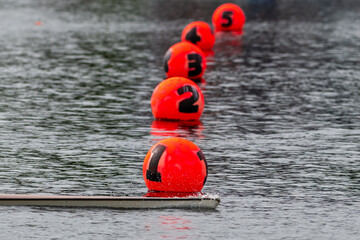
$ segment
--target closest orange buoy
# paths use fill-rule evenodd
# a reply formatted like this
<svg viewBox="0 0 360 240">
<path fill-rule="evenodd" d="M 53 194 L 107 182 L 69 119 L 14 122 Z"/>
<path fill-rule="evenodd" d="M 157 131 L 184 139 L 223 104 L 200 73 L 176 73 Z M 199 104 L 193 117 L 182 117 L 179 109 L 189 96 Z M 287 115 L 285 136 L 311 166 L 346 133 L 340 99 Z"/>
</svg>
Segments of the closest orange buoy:
<svg viewBox="0 0 360 240">
<path fill-rule="evenodd" d="M 211 51 L 215 43 L 215 37 L 211 28 L 208 23 L 201 21 L 197 21 L 189 24 L 185 27 L 182 33 L 181 38 L 182 42 L 187 41 L 192 43 L 196 45 L 205 52 Z"/>
<path fill-rule="evenodd" d="M 143 176 L 147 188 L 151 191 L 180 192 L 200 192 L 206 182 L 207 174 L 207 163 L 205 157 L 200 148 L 190 141 L 182 138 L 169 138 L 156 143 L 148 152 L 143 163 Z"/>
<path fill-rule="evenodd" d="M 175 77 L 166 79 L 159 84 L 154 90 L 151 99 L 151 107 L 153 115 L 157 119 L 187 120 L 198 120 L 203 112 L 204 104 L 204 97 L 200 88 L 192 81 L 188 79 L 181 77 Z"/>
<path fill-rule="evenodd" d="M 242 31 L 243 27 L 245 23 L 246 19 L 245 15 L 243 11 L 238 5 L 230 3 L 226 3 L 221 5 L 214 11 L 214 12 L 212 16 L 212 20 L 214 27 L 216 31 Z"/>
<path fill-rule="evenodd" d="M 176 44 L 175 44 L 168 49 L 164 57 L 164 67 L 167 77 L 185 77 L 193 80 L 197 80 L 201 78 L 205 72 L 206 66 L 206 57 L 201 49 L 195 45 L 191 43 L 187 42 L 181 42 Z"/>
</svg>

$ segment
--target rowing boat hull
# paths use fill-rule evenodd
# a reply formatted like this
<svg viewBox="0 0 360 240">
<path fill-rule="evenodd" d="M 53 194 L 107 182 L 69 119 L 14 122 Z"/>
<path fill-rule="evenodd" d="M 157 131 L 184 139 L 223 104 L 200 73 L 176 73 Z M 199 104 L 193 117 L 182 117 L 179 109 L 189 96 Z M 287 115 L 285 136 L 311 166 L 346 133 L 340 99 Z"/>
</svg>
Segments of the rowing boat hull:
<svg viewBox="0 0 360 240">
<path fill-rule="evenodd" d="M 27 195 L 7 194 L 5 195 L 0 195 L 0 206 L 39 206 L 62 207 L 108 208 L 127 209 L 146 209 L 169 208 L 185 208 L 212 209 L 216 208 L 220 201 L 220 197 L 194 197 L 174 198 L 152 197 L 129 197 L 85 196 L 59 196 Z"/>
</svg>

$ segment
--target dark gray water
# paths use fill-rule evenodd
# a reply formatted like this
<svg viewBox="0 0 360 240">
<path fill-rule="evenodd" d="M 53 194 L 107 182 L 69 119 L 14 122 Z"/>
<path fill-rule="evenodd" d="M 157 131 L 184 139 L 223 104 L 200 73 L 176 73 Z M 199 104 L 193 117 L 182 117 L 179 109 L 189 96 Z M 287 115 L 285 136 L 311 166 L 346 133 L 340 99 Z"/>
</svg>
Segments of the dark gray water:
<svg viewBox="0 0 360 240">
<path fill-rule="evenodd" d="M 153 89 L 165 76 L 162 65 L 162 57 L 168 47 L 179 41 L 182 28 L 193 20 L 211 21 L 211 14 L 222 1 L 167 1 L 163 0 L 113 1 L 78 0 L 64 1 L 18 0 L 0 0 L 0 193 L 30 193 L 136 196 L 144 194 L 147 190 L 142 178 L 142 163 L 146 153 L 155 142 L 169 136 L 185 137 L 198 145 L 208 159 L 209 176 L 203 192 L 220 194 L 222 201 L 216 211 L 174 210 L 123 211 L 104 209 L 67 209 L 24 207 L 0 207 L 0 239 L 241 239 L 359 239 L 360 219 L 360 31 L 360 1 L 321 0 L 313 1 L 259 0 L 237 1 L 243 8 L 248 18 L 243 36 L 218 36 L 213 57 L 208 59 L 208 68 L 205 77 L 206 83 L 201 85 L 206 99 L 205 109 L 200 123 L 194 126 L 178 123 L 162 124 L 153 120 L 150 107 L 150 99 Z"/>
</svg>

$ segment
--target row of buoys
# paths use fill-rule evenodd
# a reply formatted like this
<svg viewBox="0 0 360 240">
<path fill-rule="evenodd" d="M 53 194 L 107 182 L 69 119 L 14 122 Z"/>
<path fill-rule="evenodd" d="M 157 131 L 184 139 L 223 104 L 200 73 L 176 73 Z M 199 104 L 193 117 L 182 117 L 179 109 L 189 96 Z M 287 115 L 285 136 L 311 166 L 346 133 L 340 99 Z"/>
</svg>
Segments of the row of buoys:
<svg viewBox="0 0 360 240">
<path fill-rule="evenodd" d="M 196 21 L 186 26 L 181 35 L 181 42 L 175 44 L 168 49 L 164 56 L 164 68 L 167 78 L 156 86 L 151 97 L 151 109 L 153 114 L 156 119 L 165 120 L 181 121 L 186 120 L 197 120 L 201 117 L 204 107 L 204 97 L 200 88 L 196 83 L 203 75 L 206 69 L 206 53 L 211 51 L 215 43 L 215 35 L 208 23 L 200 21 Z M 206 182 L 208 169 L 206 159 L 200 148 L 190 141 L 182 138 L 168 138 L 157 143 L 149 150 L 144 160 L 143 167 L 143 175 L 147 188 L 151 191 L 174 192 L 200 192 Z M 245 22 L 245 16 L 241 8 L 234 4 L 228 3 L 220 6 L 215 10 L 212 16 L 212 22 L 215 31 L 231 31 L 242 32 L 243 26 Z"/>
</svg>

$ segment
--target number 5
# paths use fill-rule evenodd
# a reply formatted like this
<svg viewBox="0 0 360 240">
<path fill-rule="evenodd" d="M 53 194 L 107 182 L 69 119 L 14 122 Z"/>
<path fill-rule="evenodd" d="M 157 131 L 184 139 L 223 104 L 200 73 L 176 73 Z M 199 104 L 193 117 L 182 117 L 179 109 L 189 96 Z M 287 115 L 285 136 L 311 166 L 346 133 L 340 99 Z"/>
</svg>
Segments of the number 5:
<svg viewBox="0 0 360 240">
<path fill-rule="evenodd" d="M 224 11 L 222 15 L 222 18 L 228 21 L 225 24 L 224 21 L 221 25 L 224 27 L 228 27 L 232 25 L 232 18 L 233 12 L 231 11 Z"/>
</svg>

